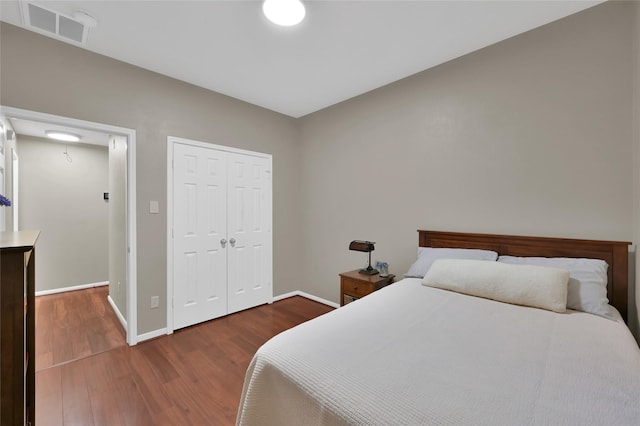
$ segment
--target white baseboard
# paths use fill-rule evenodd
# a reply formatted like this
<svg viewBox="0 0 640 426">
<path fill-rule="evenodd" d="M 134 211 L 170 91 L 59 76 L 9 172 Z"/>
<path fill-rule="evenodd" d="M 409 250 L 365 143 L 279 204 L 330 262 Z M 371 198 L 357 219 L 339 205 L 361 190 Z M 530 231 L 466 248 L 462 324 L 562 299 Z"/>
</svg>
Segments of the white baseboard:
<svg viewBox="0 0 640 426">
<path fill-rule="evenodd" d="M 65 292 L 85 289 L 97 287 L 108 285 L 109 284 L 108 280 L 103 282 L 91 283 L 67 287 L 38 291 L 35 292 L 35 296 L 40 296 L 53 294 Z"/>
<path fill-rule="evenodd" d="M 116 304 L 113 300 L 109 294 L 108 296 L 108 300 L 118 319 L 122 325 L 125 331 L 127 330 L 127 322 L 123 315 L 121 313 Z"/>
<path fill-rule="evenodd" d="M 272 299 L 273 303 L 274 302 L 285 299 L 291 297 L 299 295 L 302 295 L 300 294 L 301 292 L 299 291 L 295 291 L 287 293 L 278 296 L 274 296 Z"/>
<path fill-rule="evenodd" d="M 274 302 L 295 296 L 299 296 L 336 308 L 340 307 L 338 304 L 299 290 L 272 297 Z M 36 296 L 45 295 L 84 289 L 108 285 L 108 281 L 88 284 L 41 291 L 35 293 Z M 162 336 L 167 334 L 167 328 L 164 328 L 141 334 L 137 336 L 137 343 L 147 340 Z M 127 330 L 127 322 L 110 295 L 109 295 L 107 299 L 125 330 Z"/>
<path fill-rule="evenodd" d="M 137 336 L 137 343 L 147 340 L 162 336 L 167 334 L 167 328 L 164 328 L 156 330 L 147 333 L 141 334 Z"/>
<path fill-rule="evenodd" d="M 272 297 L 274 302 L 295 296 L 300 296 L 332 307 L 336 308 L 340 307 L 338 303 L 332 302 L 328 300 L 312 295 L 308 293 L 297 290 L 292 292 L 286 293 L 278 296 Z"/>
</svg>

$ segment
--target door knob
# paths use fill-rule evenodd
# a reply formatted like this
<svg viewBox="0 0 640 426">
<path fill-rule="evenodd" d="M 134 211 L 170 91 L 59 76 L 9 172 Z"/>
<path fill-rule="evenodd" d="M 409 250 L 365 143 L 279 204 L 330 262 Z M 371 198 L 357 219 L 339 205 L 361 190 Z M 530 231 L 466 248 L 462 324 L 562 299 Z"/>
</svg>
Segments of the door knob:
<svg viewBox="0 0 640 426">
<path fill-rule="evenodd" d="M 235 247 L 236 240 L 234 239 L 236 238 L 231 238 L 229 241 L 232 247 Z"/>
<path fill-rule="evenodd" d="M 225 248 L 227 241 L 225 238 L 222 238 L 220 241 L 220 243 L 223 249 L 224 248 Z"/>
</svg>

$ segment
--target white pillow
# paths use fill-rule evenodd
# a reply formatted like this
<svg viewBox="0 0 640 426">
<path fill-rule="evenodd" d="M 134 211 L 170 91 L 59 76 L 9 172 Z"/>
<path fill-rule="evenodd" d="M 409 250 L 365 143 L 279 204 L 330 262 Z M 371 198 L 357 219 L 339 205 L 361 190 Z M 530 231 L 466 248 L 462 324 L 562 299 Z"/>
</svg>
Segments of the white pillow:
<svg viewBox="0 0 640 426">
<path fill-rule="evenodd" d="M 445 248 L 419 247 L 417 254 L 417 259 L 404 275 L 407 278 L 423 278 L 435 260 L 440 259 L 469 259 L 495 261 L 498 257 L 498 253 L 494 251 L 475 249 Z"/>
<path fill-rule="evenodd" d="M 569 272 L 561 269 L 529 265 L 511 265 L 502 263 L 473 260 L 449 259 L 441 259 L 434 262 L 430 269 L 423 279 L 423 285 L 513 304 L 535 307 L 557 312 L 566 312 L 567 285 L 569 278 Z"/>
<path fill-rule="evenodd" d="M 513 264 L 522 264 L 553 267 L 569 270 L 570 275 L 567 298 L 567 308 L 594 314 L 607 318 L 614 319 L 609 307 L 607 296 L 607 270 L 608 266 L 605 261 L 597 259 L 575 258 L 516 257 L 511 256 L 500 256 L 498 262 Z"/>
</svg>

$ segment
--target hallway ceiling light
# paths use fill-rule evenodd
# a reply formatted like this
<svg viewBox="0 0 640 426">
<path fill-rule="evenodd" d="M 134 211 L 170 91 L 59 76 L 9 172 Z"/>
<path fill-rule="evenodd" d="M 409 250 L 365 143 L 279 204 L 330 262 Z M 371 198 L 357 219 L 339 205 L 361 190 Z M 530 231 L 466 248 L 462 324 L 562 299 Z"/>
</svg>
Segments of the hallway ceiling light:
<svg viewBox="0 0 640 426">
<path fill-rule="evenodd" d="M 46 136 L 52 139 L 69 142 L 76 142 L 80 141 L 81 137 L 79 135 L 67 132 L 55 130 L 47 130 L 45 132 Z"/>
<path fill-rule="evenodd" d="M 262 7 L 264 15 L 272 22 L 281 26 L 293 26 L 299 24 L 304 19 L 306 12 L 304 4 L 299 0 L 265 0 Z"/>
</svg>

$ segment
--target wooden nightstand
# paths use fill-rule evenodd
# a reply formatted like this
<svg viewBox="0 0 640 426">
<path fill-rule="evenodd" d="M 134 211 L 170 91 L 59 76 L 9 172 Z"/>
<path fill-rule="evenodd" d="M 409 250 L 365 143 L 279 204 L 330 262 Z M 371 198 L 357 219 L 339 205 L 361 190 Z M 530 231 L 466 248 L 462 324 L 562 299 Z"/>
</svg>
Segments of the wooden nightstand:
<svg viewBox="0 0 640 426">
<path fill-rule="evenodd" d="M 369 275 L 361 274 L 356 270 L 351 271 L 339 274 L 341 287 L 341 306 L 365 296 L 392 283 L 396 275 L 390 274 L 386 277 L 382 277 L 378 274 L 374 275 Z"/>
</svg>

